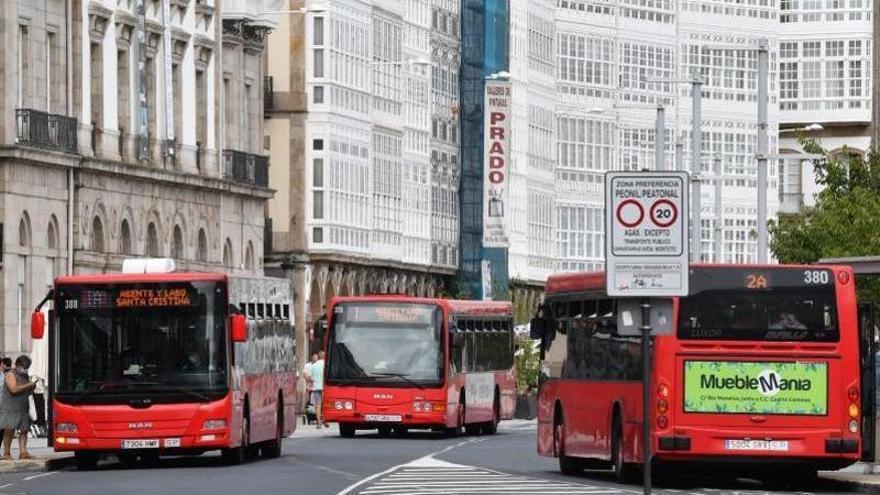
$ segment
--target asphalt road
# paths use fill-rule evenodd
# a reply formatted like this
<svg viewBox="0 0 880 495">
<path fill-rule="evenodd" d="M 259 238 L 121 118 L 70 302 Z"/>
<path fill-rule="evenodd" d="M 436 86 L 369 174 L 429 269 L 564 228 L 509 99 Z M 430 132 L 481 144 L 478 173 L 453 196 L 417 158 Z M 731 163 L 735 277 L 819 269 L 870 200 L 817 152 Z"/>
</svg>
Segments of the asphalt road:
<svg viewBox="0 0 880 495">
<path fill-rule="evenodd" d="M 380 438 L 364 431 L 351 440 L 332 436 L 288 439 L 285 443 L 282 457 L 274 460 L 256 460 L 242 466 L 224 466 L 217 455 L 183 458 L 163 459 L 157 467 L 127 466 L 107 460 L 94 472 L 80 472 L 72 469 L 46 473 L 24 473 L 0 475 L 0 494 L 111 494 L 216 495 L 222 493 L 336 495 L 397 495 L 406 493 L 461 494 L 518 493 L 611 495 L 641 493 L 641 486 L 615 484 L 605 472 L 589 472 L 577 477 L 566 477 L 558 473 L 555 460 L 538 457 L 535 453 L 535 431 L 533 423 L 504 424 L 497 435 L 449 439 L 433 434 L 412 433 L 406 438 Z M 759 483 L 746 480 L 720 480 L 687 476 L 677 473 L 671 480 L 666 480 L 654 493 L 715 495 L 726 493 L 745 495 L 770 493 Z M 859 492 L 826 482 L 812 492 L 830 495 Z"/>
</svg>

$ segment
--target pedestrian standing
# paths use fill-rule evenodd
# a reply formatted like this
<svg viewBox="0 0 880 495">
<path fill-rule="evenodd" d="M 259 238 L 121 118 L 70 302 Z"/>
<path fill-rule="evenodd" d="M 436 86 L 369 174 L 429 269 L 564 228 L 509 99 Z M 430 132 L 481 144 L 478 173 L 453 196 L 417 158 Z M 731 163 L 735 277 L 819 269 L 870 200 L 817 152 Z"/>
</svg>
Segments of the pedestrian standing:
<svg viewBox="0 0 880 495">
<path fill-rule="evenodd" d="M 21 355 L 15 361 L 13 369 L 4 375 L 4 383 L 0 392 L 0 429 L 4 429 L 2 442 L 3 454 L 0 460 L 12 460 L 11 445 L 15 431 L 19 432 L 19 459 L 34 459 L 27 451 L 28 430 L 30 426 L 29 407 L 29 398 L 36 386 L 36 381 L 29 380 L 28 371 L 32 362 L 26 355 Z"/>
<path fill-rule="evenodd" d="M 0 358 L 0 381 L 0 387 L 5 381 L 6 373 L 12 370 L 12 359 L 9 357 Z M 5 433 L 5 429 L 0 429 L 0 443 L 2 443 L 2 439 Z M 2 401 L 2 393 L 0 393 L 0 401 Z"/>
<path fill-rule="evenodd" d="M 305 383 L 305 414 L 304 416 L 306 424 L 310 422 L 310 416 L 314 416 L 315 405 L 312 401 L 312 377 L 314 364 L 318 359 L 317 353 L 313 353 L 310 358 L 310 361 L 304 366 L 303 375 Z"/>
<path fill-rule="evenodd" d="M 317 361 L 312 364 L 311 373 L 312 371 L 312 400 L 315 405 L 317 428 L 328 427 L 330 426 L 323 422 L 322 409 L 323 403 L 324 365 L 324 351 L 319 351 Z"/>
</svg>

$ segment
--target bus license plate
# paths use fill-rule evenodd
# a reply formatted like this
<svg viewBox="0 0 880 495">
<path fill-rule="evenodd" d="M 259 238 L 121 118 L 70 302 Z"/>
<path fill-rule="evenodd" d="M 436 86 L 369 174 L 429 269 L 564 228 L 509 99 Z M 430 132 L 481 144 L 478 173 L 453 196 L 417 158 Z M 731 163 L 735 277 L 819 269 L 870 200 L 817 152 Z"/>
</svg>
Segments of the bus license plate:
<svg viewBox="0 0 880 495">
<path fill-rule="evenodd" d="M 399 422 L 402 420 L 402 416 L 398 415 L 372 415 L 368 414 L 364 416 L 365 421 L 370 422 Z"/>
<path fill-rule="evenodd" d="M 159 439 L 151 439 L 147 440 L 122 440 L 122 449 L 148 449 L 159 448 Z"/>
<path fill-rule="evenodd" d="M 782 440 L 725 440 L 725 450 L 748 451 L 775 451 L 784 452 L 789 450 L 789 445 L 788 441 Z"/>
</svg>

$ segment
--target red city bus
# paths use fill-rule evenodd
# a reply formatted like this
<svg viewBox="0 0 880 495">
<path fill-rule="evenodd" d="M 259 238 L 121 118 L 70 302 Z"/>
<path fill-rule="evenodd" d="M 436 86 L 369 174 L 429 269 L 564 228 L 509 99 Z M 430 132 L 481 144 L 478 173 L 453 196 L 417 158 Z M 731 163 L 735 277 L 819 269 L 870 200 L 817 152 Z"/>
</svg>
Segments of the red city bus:
<svg viewBox="0 0 880 495">
<path fill-rule="evenodd" d="M 806 483 L 816 479 L 816 469 L 838 469 L 858 461 L 871 436 L 873 392 L 859 377 L 873 375 L 872 325 L 859 317 L 852 268 L 839 266 L 798 266 L 692 265 L 689 296 L 672 299 L 668 334 L 655 337 L 650 379 L 653 465 L 698 461 L 702 467 L 720 465 L 776 481 L 786 478 Z M 533 323 L 533 338 L 541 338 L 547 378 L 539 392 L 538 453 L 558 458 L 561 472 L 568 474 L 587 468 L 612 468 L 619 479 L 627 479 L 643 461 L 641 431 L 643 378 L 640 335 L 623 329 L 635 319 L 624 300 L 607 296 L 604 272 L 555 275 L 548 278 L 545 302 Z"/>
<path fill-rule="evenodd" d="M 324 414 L 327 421 L 338 422 L 341 437 L 353 437 L 357 429 L 378 429 L 380 435 L 405 432 L 409 429 L 430 429 L 456 436 L 464 429 L 470 434 L 482 433 L 494 434 L 501 419 L 512 419 L 515 406 L 514 349 L 512 307 L 510 303 L 417 298 L 402 296 L 335 297 L 329 307 L 325 365 Z"/>
<path fill-rule="evenodd" d="M 81 469 L 95 468 L 100 454 L 114 454 L 124 460 L 220 450 L 228 463 L 240 463 L 259 452 L 265 457 L 279 457 L 282 439 L 295 430 L 296 414 L 293 331 L 290 312 L 292 301 L 290 283 L 281 279 L 231 277 L 213 273 L 174 273 L 172 262 L 149 260 L 126 260 L 122 273 L 59 277 L 43 303 L 52 302 L 48 328 L 50 405 L 49 440 L 57 451 L 74 451 L 76 465 Z M 45 318 L 39 306 L 32 319 L 33 338 L 43 338 Z"/>
</svg>

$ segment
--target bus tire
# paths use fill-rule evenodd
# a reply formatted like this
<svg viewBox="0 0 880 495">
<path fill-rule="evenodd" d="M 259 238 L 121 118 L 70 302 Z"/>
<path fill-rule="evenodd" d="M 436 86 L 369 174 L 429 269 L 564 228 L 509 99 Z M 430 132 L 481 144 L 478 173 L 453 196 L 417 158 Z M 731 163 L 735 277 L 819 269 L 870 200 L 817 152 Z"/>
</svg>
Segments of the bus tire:
<svg viewBox="0 0 880 495">
<path fill-rule="evenodd" d="M 636 470 L 632 464 L 625 462 L 625 457 L 623 443 L 622 421 L 616 409 L 613 416 L 612 431 L 611 453 L 612 463 L 612 468 L 616 481 L 623 483 L 631 483 L 636 477 Z"/>
<path fill-rule="evenodd" d="M 240 465 L 245 463 L 248 458 L 250 449 L 249 434 L 249 423 L 248 414 L 245 413 L 242 417 L 241 428 L 241 444 L 237 447 L 233 447 L 222 450 L 222 457 L 225 462 L 230 465 Z"/>
<path fill-rule="evenodd" d="M 98 454 L 91 452 L 74 452 L 74 463 L 77 469 L 83 471 L 87 471 L 96 470 L 98 463 Z"/>
<path fill-rule="evenodd" d="M 356 430 L 354 426 L 350 424 L 344 423 L 339 423 L 339 431 L 340 437 L 345 438 L 354 438 Z"/>
<path fill-rule="evenodd" d="M 465 416 L 465 412 L 464 391 L 462 391 L 460 395 L 459 402 L 457 408 L 456 422 L 454 426 L 446 429 L 446 436 L 450 438 L 456 438 L 461 436 L 464 426 Z"/>
<path fill-rule="evenodd" d="M 500 402 L 498 388 L 495 391 L 495 396 L 493 402 L 493 417 L 491 421 L 483 426 L 482 433 L 486 435 L 493 435 L 497 433 L 498 425 L 500 421 Z"/>
<path fill-rule="evenodd" d="M 271 459 L 277 458 L 281 456 L 283 439 L 284 423 L 283 403 L 279 398 L 276 422 L 276 435 L 274 439 L 267 442 L 261 449 L 261 453 L 264 458 Z"/>
<path fill-rule="evenodd" d="M 567 456 L 565 453 L 565 436 L 564 421 L 560 407 L 557 405 L 554 415 L 553 440 L 553 444 L 554 454 L 558 457 L 558 461 L 560 472 L 564 475 L 575 475 L 580 474 L 583 470 L 584 464 L 582 460 L 578 458 Z"/>
</svg>

